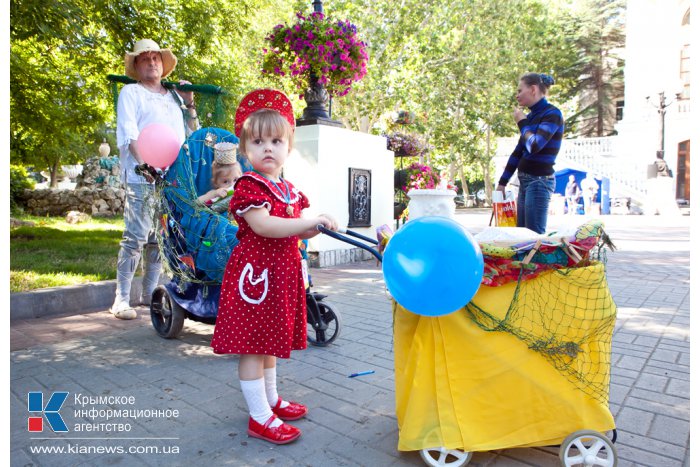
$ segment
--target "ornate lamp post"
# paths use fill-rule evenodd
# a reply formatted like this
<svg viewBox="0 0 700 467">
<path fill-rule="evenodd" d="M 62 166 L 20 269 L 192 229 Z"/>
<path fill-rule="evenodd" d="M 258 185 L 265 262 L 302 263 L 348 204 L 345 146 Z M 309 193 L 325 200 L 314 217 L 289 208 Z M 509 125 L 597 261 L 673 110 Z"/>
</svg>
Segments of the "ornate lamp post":
<svg viewBox="0 0 700 467">
<path fill-rule="evenodd" d="M 673 103 L 680 98 L 682 92 L 677 92 L 673 98 L 667 100 L 666 92 L 662 90 L 659 94 L 658 101 L 657 103 L 653 103 L 650 96 L 646 97 L 647 102 L 654 106 L 659 114 L 660 118 L 660 148 L 657 152 L 657 157 L 664 158 L 665 146 L 665 119 L 666 109 Z"/>
</svg>

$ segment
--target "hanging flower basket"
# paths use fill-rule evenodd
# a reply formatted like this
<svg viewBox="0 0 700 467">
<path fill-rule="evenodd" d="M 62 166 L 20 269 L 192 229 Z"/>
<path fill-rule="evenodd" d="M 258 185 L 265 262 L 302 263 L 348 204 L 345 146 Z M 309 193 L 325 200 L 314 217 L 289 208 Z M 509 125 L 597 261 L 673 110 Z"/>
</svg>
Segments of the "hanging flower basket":
<svg viewBox="0 0 700 467">
<path fill-rule="evenodd" d="M 415 113 L 403 110 L 400 110 L 396 115 L 394 119 L 394 124 L 401 125 L 411 125 L 415 123 L 416 117 Z"/>
<path fill-rule="evenodd" d="M 278 24 L 266 38 L 268 45 L 263 51 L 262 73 L 280 76 L 288 76 L 302 93 L 307 89 L 310 80 L 316 80 L 324 86 L 330 96 L 343 96 L 349 92 L 353 83 L 358 82 L 366 75 L 368 56 L 365 44 L 358 38 L 356 26 L 347 21 L 333 20 L 318 11 L 306 16 L 300 12 L 296 14 L 297 20 L 293 25 Z"/>
<path fill-rule="evenodd" d="M 393 151 L 396 157 L 418 157 L 427 155 L 432 148 L 423 138 L 409 134 L 397 132 L 386 135 L 387 141 L 387 149 Z"/>
</svg>

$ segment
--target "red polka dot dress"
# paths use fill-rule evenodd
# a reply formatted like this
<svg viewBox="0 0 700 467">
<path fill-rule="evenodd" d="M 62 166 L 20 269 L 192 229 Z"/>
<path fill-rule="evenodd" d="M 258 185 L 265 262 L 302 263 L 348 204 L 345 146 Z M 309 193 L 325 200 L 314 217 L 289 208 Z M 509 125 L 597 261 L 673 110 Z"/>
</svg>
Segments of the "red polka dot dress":
<svg viewBox="0 0 700 467">
<path fill-rule="evenodd" d="M 269 238 L 257 235 L 241 216 L 251 208 L 261 207 L 269 210 L 270 215 L 285 218 L 299 218 L 302 210 L 310 206 L 307 197 L 288 182 L 275 184 L 253 171 L 245 174 L 237 181 L 230 207 L 239 228 L 237 235 L 239 243 L 233 250 L 224 273 L 216 323 L 211 345 L 216 354 L 257 354 L 288 358 L 292 350 L 306 349 L 306 309 L 305 290 L 297 237 Z M 289 204 L 285 201 L 289 186 Z"/>
</svg>

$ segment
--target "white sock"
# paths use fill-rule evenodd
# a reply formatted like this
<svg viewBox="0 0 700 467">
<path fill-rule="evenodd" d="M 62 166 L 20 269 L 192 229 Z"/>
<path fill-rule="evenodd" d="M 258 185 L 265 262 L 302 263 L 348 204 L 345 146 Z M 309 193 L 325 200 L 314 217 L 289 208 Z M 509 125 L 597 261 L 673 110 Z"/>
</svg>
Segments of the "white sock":
<svg viewBox="0 0 700 467">
<path fill-rule="evenodd" d="M 276 371 L 276 367 L 264 369 L 265 393 L 270 407 L 276 407 L 279 397 L 277 390 Z M 280 406 L 281 408 L 286 407 L 290 404 L 288 402 L 283 400 Z"/>
<path fill-rule="evenodd" d="M 255 421 L 261 424 L 265 424 L 269 418 L 273 415 L 272 411 L 266 399 L 265 392 L 265 378 L 246 381 L 240 380 L 241 389 L 249 409 L 250 415 Z M 274 428 L 282 424 L 282 420 L 275 419 L 269 426 Z"/>
</svg>

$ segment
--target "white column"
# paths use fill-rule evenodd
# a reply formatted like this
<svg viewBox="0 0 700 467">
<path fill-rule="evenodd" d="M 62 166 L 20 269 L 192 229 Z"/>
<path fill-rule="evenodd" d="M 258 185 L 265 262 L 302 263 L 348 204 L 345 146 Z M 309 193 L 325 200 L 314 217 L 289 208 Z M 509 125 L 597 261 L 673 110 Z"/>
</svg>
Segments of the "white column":
<svg viewBox="0 0 700 467">
<path fill-rule="evenodd" d="M 375 229 L 383 224 L 393 225 L 393 152 L 386 150 L 386 141 L 384 137 L 323 125 L 298 126 L 295 133 L 295 149 L 285 165 L 284 176 L 309 197 L 311 207 L 304 212 L 306 217 L 326 213 L 335 217 L 341 228 L 346 228 L 349 220 L 349 168 L 371 170 L 371 226 L 366 228 L 352 227 L 351 229 L 371 238 L 376 238 Z M 330 266 L 372 257 L 356 247 L 324 235 L 320 235 L 310 240 L 309 251 L 319 253 L 319 267 Z"/>
</svg>

